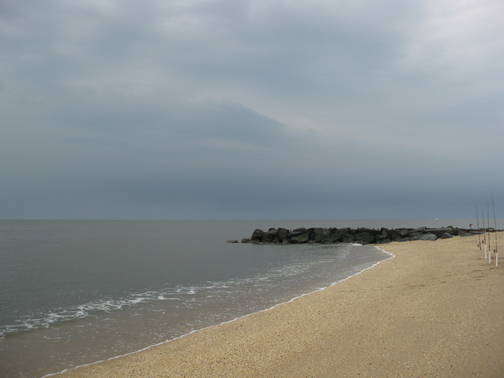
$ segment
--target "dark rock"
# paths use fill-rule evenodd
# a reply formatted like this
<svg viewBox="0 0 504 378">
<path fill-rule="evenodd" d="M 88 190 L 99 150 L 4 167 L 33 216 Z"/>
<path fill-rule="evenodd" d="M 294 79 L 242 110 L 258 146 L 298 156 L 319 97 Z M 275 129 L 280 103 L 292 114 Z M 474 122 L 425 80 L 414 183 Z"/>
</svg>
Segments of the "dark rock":
<svg viewBox="0 0 504 378">
<path fill-rule="evenodd" d="M 360 242 L 364 244 L 368 244 L 374 242 L 375 238 L 375 237 L 368 232 L 360 232 L 355 235 L 355 241 Z"/>
<path fill-rule="evenodd" d="M 304 232 L 304 233 L 293 235 L 290 239 L 292 243 L 307 243 L 309 240 L 310 236 L 310 232 Z"/>
<path fill-rule="evenodd" d="M 389 238 L 393 241 L 399 241 L 402 239 L 408 239 L 408 237 L 403 236 L 398 232 L 400 231 L 394 230 L 390 230 L 389 233 Z"/>
<path fill-rule="evenodd" d="M 278 230 L 278 234 L 277 236 L 280 242 L 282 242 L 286 239 L 289 234 L 289 230 L 288 230 L 284 228 L 279 228 Z"/>
<path fill-rule="evenodd" d="M 468 230 L 456 228 L 454 231 L 453 235 L 456 236 L 471 236 L 470 230 Z"/>
<path fill-rule="evenodd" d="M 393 241 L 401 242 L 405 242 L 413 240 L 416 240 L 408 237 L 404 237 L 406 238 L 399 238 Z"/>
<path fill-rule="evenodd" d="M 357 231 L 356 229 L 346 228 L 345 229 L 341 229 L 345 232 L 350 235 L 354 235 L 358 232 Z"/>
<path fill-rule="evenodd" d="M 291 235 L 298 235 L 306 232 L 307 230 L 306 228 L 302 227 L 300 228 L 294 229 L 291 233 Z"/>
<path fill-rule="evenodd" d="M 355 234 L 363 233 L 367 233 L 373 236 L 379 235 L 383 232 L 381 230 L 366 228 L 358 228 L 357 230 L 356 228 Z"/>
<path fill-rule="evenodd" d="M 264 235 L 264 231 L 260 229 L 255 229 L 251 237 L 251 240 L 255 240 L 260 241 L 262 238 L 263 233 Z"/>
<path fill-rule="evenodd" d="M 449 227 L 444 228 L 445 232 L 451 235 L 454 235 L 455 233 L 455 228 L 451 226 L 447 226 Z"/>
<path fill-rule="evenodd" d="M 271 243 L 277 237 L 278 231 L 277 229 L 271 228 L 268 231 L 268 232 L 262 234 L 261 241 L 265 243 Z"/>
<path fill-rule="evenodd" d="M 250 239 L 246 238 L 242 239 L 242 243 L 265 244 L 263 243 L 286 244 L 315 243 L 326 244 L 359 242 L 363 244 L 375 243 L 376 244 L 389 243 L 392 241 L 429 240 L 446 239 L 455 236 L 469 236 L 478 234 L 479 230 L 460 229 L 449 226 L 445 228 L 431 228 L 421 227 L 416 229 L 408 228 L 389 229 L 385 228 L 378 229 L 362 228 L 353 229 L 349 228 L 305 228 L 303 227 L 290 231 L 284 228 L 271 228 L 266 232 L 260 229 L 255 229 Z M 229 243 L 237 243 L 238 241 L 230 239 Z"/>
<path fill-rule="evenodd" d="M 410 232 L 411 229 L 402 229 L 400 230 L 399 231 L 399 235 L 403 238 L 408 236 Z"/>
<path fill-rule="evenodd" d="M 469 232 L 473 235 L 480 235 L 485 233 L 483 231 L 475 230 L 470 230 Z"/>
<path fill-rule="evenodd" d="M 450 231 L 444 228 L 438 228 L 434 229 L 428 229 L 428 233 L 429 233 L 433 234 L 437 236 L 437 238 L 441 238 L 445 233 L 449 233 Z"/>
<path fill-rule="evenodd" d="M 226 242 L 231 243 L 239 243 L 238 240 L 229 240 Z"/>
<path fill-rule="evenodd" d="M 390 239 L 393 241 L 400 241 L 398 240 L 403 238 L 398 234 L 394 234 L 393 232 L 390 236 Z"/>
<path fill-rule="evenodd" d="M 274 236 L 271 235 L 265 232 L 266 233 L 263 233 L 260 241 L 263 243 L 269 243 L 273 240 Z"/>
<path fill-rule="evenodd" d="M 329 229 L 327 234 L 324 237 L 323 243 L 326 244 L 330 244 L 337 243 L 341 242 L 341 238 L 343 234 L 343 232 L 337 229 Z"/>
<path fill-rule="evenodd" d="M 376 242 L 376 244 L 382 244 L 389 243 L 392 241 L 388 238 L 383 238 Z"/>
<path fill-rule="evenodd" d="M 459 230 L 458 232 L 458 236 L 462 237 L 471 236 L 472 236 L 472 234 L 464 231 L 465 230 Z"/>
<path fill-rule="evenodd" d="M 346 243 L 352 243 L 356 240 L 355 239 L 354 235 L 345 232 L 345 233 L 342 234 L 341 239 L 340 237 L 341 242 Z"/>
<path fill-rule="evenodd" d="M 313 241 L 317 243 L 322 243 L 325 241 L 325 237 L 329 234 L 329 231 L 327 229 L 321 228 L 314 228 L 313 233 Z"/>
<path fill-rule="evenodd" d="M 428 234 L 421 235 L 419 240 L 433 241 L 437 240 L 437 236 L 434 234 L 428 233 Z"/>
<path fill-rule="evenodd" d="M 390 238 L 389 234 L 389 230 L 385 229 L 382 229 L 380 234 L 376 235 L 375 236 L 375 240 L 377 243 L 384 239 L 389 239 Z"/>
</svg>

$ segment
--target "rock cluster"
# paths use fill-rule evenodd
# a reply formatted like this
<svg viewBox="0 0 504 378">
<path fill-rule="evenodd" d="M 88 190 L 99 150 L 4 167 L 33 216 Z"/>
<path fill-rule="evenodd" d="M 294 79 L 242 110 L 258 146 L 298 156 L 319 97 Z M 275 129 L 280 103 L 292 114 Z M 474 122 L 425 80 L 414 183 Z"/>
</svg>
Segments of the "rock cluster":
<svg viewBox="0 0 504 378">
<path fill-rule="evenodd" d="M 272 228 L 267 231 L 256 229 L 250 238 L 246 238 L 242 239 L 241 243 L 254 243 L 258 244 L 263 243 L 286 244 L 317 243 L 323 244 L 344 243 L 377 244 L 389 243 L 393 241 L 428 240 L 434 241 L 439 238 L 443 239 L 450 238 L 454 236 L 468 236 L 478 232 L 474 230 L 461 229 L 450 226 L 443 228 L 429 228 L 423 227 L 415 229 L 409 228 L 388 229 L 384 228 L 379 229 L 359 228 L 355 229 L 347 228 L 299 228 L 294 230 L 290 230 L 283 228 Z"/>
</svg>

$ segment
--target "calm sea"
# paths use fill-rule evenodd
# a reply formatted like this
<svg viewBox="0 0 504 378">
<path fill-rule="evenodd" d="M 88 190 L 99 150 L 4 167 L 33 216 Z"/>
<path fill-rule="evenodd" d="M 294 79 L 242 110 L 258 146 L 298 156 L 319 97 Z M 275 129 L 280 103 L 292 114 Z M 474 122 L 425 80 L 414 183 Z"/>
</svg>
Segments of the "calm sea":
<svg viewBox="0 0 504 378">
<path fill-rule="evenodd" d="M 214 325 L 265 309 L 307 293 L 327 287 L 390 257 L 378 249 L 370 246 L 272 245 L 230 244 L 226 240 L 250 237 L 255 228 L 282 227 L 292 229 L 299 227 L 415 227 L 468 226 L 469 220 L 446 221 L 0 221 L 0 377 L 38 377 L 136 351 Z"/>
</svg>

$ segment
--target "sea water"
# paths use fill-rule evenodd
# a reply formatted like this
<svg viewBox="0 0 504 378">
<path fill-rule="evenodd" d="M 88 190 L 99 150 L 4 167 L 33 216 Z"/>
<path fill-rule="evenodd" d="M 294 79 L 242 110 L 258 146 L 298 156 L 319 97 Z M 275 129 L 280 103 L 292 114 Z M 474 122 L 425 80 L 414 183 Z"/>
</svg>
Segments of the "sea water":
<svg viewBox="0 0 504 378">
<path fill-rule="evenodd" d="M 255 228 L 340 227 L 437 227 L 449 225 L 421 221 L 122 221 L 0 221 L 0 377 L 40 377 L 78 366 L 123 355 L 255 312 L 267 309 L 307 293 L 322 289 L 370 267 L 391 256 L 374 247 L 350 245 L 262 245 L 226 243 L 231 239 L 249 237 Z M 455 221 L 454 226 L 467 227 L 466 221 Z"/>
</svg>

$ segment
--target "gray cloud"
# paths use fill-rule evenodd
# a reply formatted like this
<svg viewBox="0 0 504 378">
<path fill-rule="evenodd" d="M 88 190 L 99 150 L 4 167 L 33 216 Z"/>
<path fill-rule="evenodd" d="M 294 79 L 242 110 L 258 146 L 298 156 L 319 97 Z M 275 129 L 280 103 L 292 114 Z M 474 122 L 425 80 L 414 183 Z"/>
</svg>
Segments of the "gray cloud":
<svg viewBox="0 0 504 378">
<path fill-rule="evenodd" d="M 195 1 L 9 1 L 0 3 L 0 175 L 0 211 L 3 218 L 145 218 L 149 219 L 358 218 L 448 218 L 472 216 L 474 201 L 486 201 L 491 186 L 499 206 L 503 183 L 498 174 L 502 169 L 503 74 L 500 66 L 504 53 L 503 5 L 489 1 L 456 4 L 451 2 L 345 1 Z"/>
</svg>

